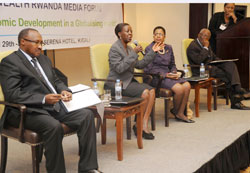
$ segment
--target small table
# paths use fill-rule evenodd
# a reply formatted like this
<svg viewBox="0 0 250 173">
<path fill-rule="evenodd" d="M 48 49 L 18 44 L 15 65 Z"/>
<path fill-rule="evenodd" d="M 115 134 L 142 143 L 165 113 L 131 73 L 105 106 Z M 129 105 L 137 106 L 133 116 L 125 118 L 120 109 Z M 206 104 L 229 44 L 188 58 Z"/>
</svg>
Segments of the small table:
<svg viewBox="0 0 250 173">
<path fill-rule="evenodd" d="M 117 148 L 117 152 L 118 160 L 121 161 L 123 160 L 123 119 L 135 115 L 137 115 L 137 140 L 138 148 L 141 149 L 143 148 L 142 137 L 143 114 L 143 107 L 144 101 L 140 101 L 142 102 L 136 104 L 123 106 L 117 106 L 105 107 L 104 113 L 103 122 L 101 126 L 101 136 L 102 144 L 106 144 L 106 119 L 115 119 L 116 121 L 116 132 Z M 88 107 L 93 111 L 94 111 L 95 115 L 99 117 L 95 106 L 90 106 L 92 107 Z"/>
<path fill-rule="evenodd" d="M 211 108 L 212 92 L 212 81 L 215 79 L 211 77 L 210 78 L 202 80 L 193 81 L 191 80 L 187 80 L 190 82 L 192 89 L 195 89 L 195 111 L 196 117 L 199 117 L 199 111 L 200 95 L 200 88 L 206 88 L 207 90 L 207 108 L 210 113 L 212 109 Z"/>
</svg>

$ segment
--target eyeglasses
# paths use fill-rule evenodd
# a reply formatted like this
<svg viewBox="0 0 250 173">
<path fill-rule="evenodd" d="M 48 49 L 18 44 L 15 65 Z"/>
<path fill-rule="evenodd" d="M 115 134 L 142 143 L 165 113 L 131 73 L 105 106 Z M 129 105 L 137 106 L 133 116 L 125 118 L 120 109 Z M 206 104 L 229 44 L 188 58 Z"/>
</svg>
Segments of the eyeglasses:
<svg viewBox="0 0 250 173">
<path fill-rule="evenodd" d="M 162 37 L 163 36 L 165 35 L 161 33 L 154 33 L 154 36 L 157 36 L 158 35 Z"/>
<path fill-rule="evenodd" d="M 42 41 L 35 41 L 24 38 L 23 38 L 24 40 L 37 44 L 35 45 L 39 45 L 44 46 L 46 44 Z"/>
<path fill-rule="evenodd" d="M 206 38 L 210 38 L 211 37 L 207 34 L 200 33 L 201 36 Z"/>
</svg>

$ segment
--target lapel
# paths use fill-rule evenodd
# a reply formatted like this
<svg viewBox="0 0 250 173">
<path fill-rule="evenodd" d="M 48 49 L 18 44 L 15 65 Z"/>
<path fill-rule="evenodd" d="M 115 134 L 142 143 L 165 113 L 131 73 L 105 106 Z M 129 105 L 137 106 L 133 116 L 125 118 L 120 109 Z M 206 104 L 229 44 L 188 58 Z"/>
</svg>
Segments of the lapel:
<svg viewBox="0 0 250 173">
<path fill-rule="evenodd" d="M 118 39 L 117 44 L 121 49 L 123 51 L 121 52 L 123 57 L 122 56 L 123 59 L 127 57 L 130 57 L 128 56 L 132 53 L 130 52 L 133 51 L 133 50 L 129 48 L 131 46 L 127 45 L 127 49 L 125 49 L 120 39 L 119 41 Z M 131 64 L 130 69 L 131 70 L 133 71 L 133 69 L 136 63 L 136 61 L 135 61 Z"/>
<path fill-rule="evenodd" d="M 195 41 L 196 45 L 197 44 L 201 51 L 203 48 L 197 40 L 196 38 Z M 209 45 L 208 50 L 208 57 L 211 57 L 212 53 L 211 55 L 211 49 Z"/>
<path fill-rule="evenodd" d="M 35 78 L 39 79 L 39 80 L 49 91 L 53 92 L 45 81 L 40 77 L 35 69 L 25 56 L 20 50 L 19 50 L 15 53 L 19 56 L 23 63 L 27 68 L 35 77 Z M 46 72 L 47 70 L 43 67 L 46 67 L 46 65 L 42 64 L 44 65 L 39 64 L 41 65 L 46 75 L 47 75 Z M 38 59 L 38 60 L 40 64 L 39 58 Z"/>
<path fill-rule="evenodd" d="M 27 67 L 27 69 L 31 71 L 34 76 L 36 76 L 36 78 L 39 78 L 39 76 L 36 71 L 35 69 L 25 56 L 19 49 L 16 53 L 20 58 L 25 66 Z"/>
<path fill-rule="evenodd" d="M 53 82 L 50 81 L 52 81 L 52 77 L 50 73 L 49 75 L 49 71 L 51 71 L 50 66 L 45 60 L 44 62 L 44 58 L 42 62 L 42 59 L 39 57 L 41 56 L 37 57 L 37 59 L 43 70 L 51 84 L 53 85 Z"/>
<path fill-rule="evenodd" d="M 121 49 L 123 54 L 123 57 L 127 56 L 127 54 L 126 50 L 123 45 L 120 39 L 119 41 L 118 39 L 117 44 Z"/>
</svg>

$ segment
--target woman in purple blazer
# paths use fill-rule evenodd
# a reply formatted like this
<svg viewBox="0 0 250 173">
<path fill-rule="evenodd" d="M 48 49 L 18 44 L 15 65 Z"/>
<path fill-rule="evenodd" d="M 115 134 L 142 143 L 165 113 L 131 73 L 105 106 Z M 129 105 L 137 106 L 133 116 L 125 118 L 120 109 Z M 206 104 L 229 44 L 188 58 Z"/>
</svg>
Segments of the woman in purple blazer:
<svg viewBox="0 0 250 173">
<path fill-rule="evenodd" d="M 165 48 L 158 52 L 154 60 L 145 68 L 144 69 L 145 72 L 158 74 L 159 73 L 164 76 L 165 76 L 165 78 L 162 82 L 162 83 L 161 87 L 164 88 L 172 90 L 174 94 L 174 107 L 175 108 L 171 109 L 171 113 L 174 114 L 175 118 L 180 121 L 188 123 L 193 123 L 194 121 L 187 118 L 184 114 L 185 107 L 188 101 L 191 86 L 190 85 L 187 81 L 183 79 L 178 76 L 173 52 L 172 47 L 171 45 L 165 44 Z M 151 50 L 153 45 L 156 43 L 164 43 L 166 30 L 161 26 L 156 26 L 153 31 L 153 36 L 154 40 L 150 45 L 149 44 L 145 50 L 146 54 Z M 159 82 L 155 78 L 152 82 L 152 86 L 156 87 L 157 82 Z"/>
</svg>

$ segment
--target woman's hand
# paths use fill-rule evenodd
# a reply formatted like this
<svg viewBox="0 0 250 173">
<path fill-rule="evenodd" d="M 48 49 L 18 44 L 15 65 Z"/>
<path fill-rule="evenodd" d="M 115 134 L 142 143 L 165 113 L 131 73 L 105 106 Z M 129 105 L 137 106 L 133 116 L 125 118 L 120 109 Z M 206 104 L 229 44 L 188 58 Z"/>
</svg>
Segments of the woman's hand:
<svg viewBox="0 0 250 173">
<path fill-rule="evenodd" d="M 171 72 L 166 74 L 166 78 L 168 78 L 176 80 L 180 78 L 180 75 L 176 72 Z"/>
<path fill-rule="evenodd" d="M 152 48 L 153 51 L 156 52 L 157 52 L 164 49 L 165 44 L 161 42 L 157 42 L 159 43 L 155 43 Z"/>
<path fill-rule="evenodd" d="M 141 45 L 139 45 L 135 47 L 134 50 L 137 54 L 138 54 L 138 53 L 143 51 L 143 49 Z"/>
<path fill-rule="evenodd" d="M 228 18 L 232 17 L 235 24 L 237 22 L 237 18 L 234 12 L 230 12 L 232 13 L 228 13 L 227 17 L 228 15 Z"/>
</svg>

